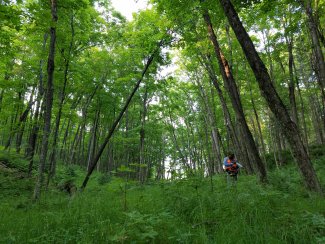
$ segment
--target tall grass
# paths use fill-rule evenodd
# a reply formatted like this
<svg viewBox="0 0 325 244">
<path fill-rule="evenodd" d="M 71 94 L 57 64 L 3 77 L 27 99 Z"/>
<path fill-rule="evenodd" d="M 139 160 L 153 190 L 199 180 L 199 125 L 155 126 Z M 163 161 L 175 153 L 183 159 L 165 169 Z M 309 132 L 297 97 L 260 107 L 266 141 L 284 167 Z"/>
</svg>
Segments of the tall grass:
<svg viewBox="0 0 325 244">
<path fill-rule="evenodd" d="M 43 192 L 40 202 L 34 203 L 30 200 L 34 183 L 34 179 L 18 178 L 19 172 L 0 172 L 0 243 L 325 243 L 325 206 L 324 198 L 306 191 L 302 185 L 302 181 L 295 167 L 288 165 L 282 169 L 273 171 L 269 174 L 270 183 L 266 185 L 258 185 L 254 176 L 240 176 L 237 185 L 229 188 L 223 174 L 213 177 L 213 192 L 209 180 L 199 176 L 172 182 L 152 182 L 146 186 L 96 173 L 90 180 L 90 184 L 86 190 L 71 197 L 66 193 L 59 191 L 53 184 L 47 192 Z M 79 168 L 59 168 L 55 184 L 69 177 L 79 186 L 84 175 Z M 324 186 L 324 176 L 319 172 L 324 172 L 325 157 L 315 160 L 315 166 Z"/>
</svg>

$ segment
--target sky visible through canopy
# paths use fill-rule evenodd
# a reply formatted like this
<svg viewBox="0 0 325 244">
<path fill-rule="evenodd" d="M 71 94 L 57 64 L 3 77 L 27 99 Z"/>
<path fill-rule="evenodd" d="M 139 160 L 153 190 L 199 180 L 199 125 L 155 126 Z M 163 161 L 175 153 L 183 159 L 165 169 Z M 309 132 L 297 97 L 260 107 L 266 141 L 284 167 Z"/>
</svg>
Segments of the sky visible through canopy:
<svg viewBox="0 0 325 244">
<path fill-rule="evenodd" d="M 111 0 L 113 7 L 129 20 L 132 20 L 132 13 L 142 9 L 146 9 L 148 6 L 147 0 Z"/>
</svg>

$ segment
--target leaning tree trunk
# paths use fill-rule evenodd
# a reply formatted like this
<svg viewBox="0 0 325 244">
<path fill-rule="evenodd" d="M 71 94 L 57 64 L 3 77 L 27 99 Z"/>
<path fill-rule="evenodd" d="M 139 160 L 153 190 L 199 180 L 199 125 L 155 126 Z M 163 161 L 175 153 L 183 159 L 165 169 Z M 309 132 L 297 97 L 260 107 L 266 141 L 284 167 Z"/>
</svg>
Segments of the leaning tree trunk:
<svg viewBox="0 0 325 244">
<path fill-rule="evenodd" d="M 275 89 L 271 81 L 271 79 L 265 66 L 258 54 L 251 39 L 243 26 L 235 9 L 230 0 L 219 0 L 224 11 L 240 44 L 251 67 L 258 82 L 260 89 L 270 108 L 279 122 L 284 133 L 290 145 L 297 163 L 304 178 L 304 181 L 308 189 L 321 193 L 322 191 L 320 184 L 304 145 L 300 137 L 300 134 L 296 124 L 292 121 L 286 108 Z"/>
<path fill-rule="evenodd" d="M 42 141 L 42 149 L 40 157 L 40 161 L 39 165 L 37 181 L 35 186 L 33 198 L 36 200 L 40 198 L 41 189 L 44 179 L 44 175 L 43 177 L 45 166 L 47 153 L 48 149 L 48 145 L 50 133 L 51 122 L 51 118 L 53 99 L 53 85 L 54 69 L 55 61 L 54 63 L 55 53 L 56 29 L 55 25 L 58 19 L 57 12 L 57 4 L 56 0 L 51 0 L 51 11 L 53 24 L 50 28 L 50 47 L 47 66 L 47 75 L 48 73 L 47 85 L 45 101 L 44 122 L 43 136 Z"/>
<path fill-rule="evenodd" d="M 318 83 L 320 87 L 322 96 L 322 119 L 324 130 L 325 128 L 325 62 L 324 57 L 320 43 L 320 38 L 318 38 L 323 36 L 318 34 L 320 34 L 318 26 L 317 19 L 314 15 L 313 12 L 311 0 L 299 0 L 303 3 L 302 4 L 305 9 L 307 17 L 308 25 L 309 30 L 311 38 L 313 53 L 314 59 L 313 57 L 314 68 L 317 78 Z"/>
<path fill-rule="evenodd" d="M 313 14 L 313 10 L 311 4 L 311 0 L 307 0 L 302 4 L 305 9 L 308 20 L 308 26 L 311 37 L 312 45 L 315 57 L 316 67 L 316 73 L 318 77 L 320 86 L 324 91 L 325 85 L 325 63 L 323 54 L 319 39 L 317 24 L 317 23 Z"/>
<path fill-rule="evenodd" d="M 265 166 L 261 159 L 257 148 L 252 135 L 248 127 L 245 116 L 243 110 L 237 86 L 231 70 L 226 59 L 223 54 L 221 50 L 212 26 L 212 23 L 208 11 L 206 10 L 203 15 L 204 19 L 206 23 L 211 41 L 214 47 L 214 49 L 218 62 L 222 77 L 224 81 L 225 86 L 228 91 L 238 121 L 241 127 L 241 130 L 243 134 L 243 139 L 246 145 L 248 153 L 253 163 L 256 167 L 259 178 L 261 182 L 267 182 L 267 174 Z"/>
<path fill-rule="evenodd" d="M 116 128 L 120 122 L 134 95 L 138 89 L 140 85 L 140 84 L 144 77 L 152 62 L 163 42 L 163 40 L 161 40 L 157 48 L 151 55 L 148 59 L 146 64 L 142 72 L 141 76 L 138 80 L 136 84 L 126 102 L 124 106 L 120 112 L 118 116 L 111 127 L 103 143 L 98 150 L 97 154 L 95 156 L 92 160 L 86 176 L 82 184 L 81 189 L 85 188 L 89 179 L 99 160 L 105 148 L 113 134 Z"/>
</svg>

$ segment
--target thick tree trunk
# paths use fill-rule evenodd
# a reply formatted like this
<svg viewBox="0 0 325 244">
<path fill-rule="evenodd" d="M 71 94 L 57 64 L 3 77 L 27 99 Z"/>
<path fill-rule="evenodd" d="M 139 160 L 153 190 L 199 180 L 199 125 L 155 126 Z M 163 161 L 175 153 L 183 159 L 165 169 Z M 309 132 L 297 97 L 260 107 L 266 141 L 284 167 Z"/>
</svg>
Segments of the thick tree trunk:
<svg viewBox="0 0 325 244">
<path fill-rule="evenodd" d="M 253 43 L 242 24 L 230 0 L 219 0 L 240 44 L 253 71 L 258 82 L 260 89 L 270 108 L 278 120 L 287 139 L 290 144 L 293 153 L 304 179 L 304 181 L 308 189 L 318 192 L 322 192 L 322 190 L 318 179 L 309 157 L 300 137 L 299 131 L 296 124 L 291 120 L 287 110 L 275 89 L 271 81 L 271 79 L 265 66 L 258 54 Z"/>
<path fill-rule="evenodd" d="M 267 173 L 265 167 L 261 159 L 257 148 L 252 135 L 248 127 L 238 92 L 237 86 L 228 63 L 221 50 L 212 26 L 212 23 L 207 10 L 203 15 L 205 21 L 208 29 L 209 36 L 214 47 L 214 49 L 218 62 L 219 66 L 224 82 L 225 86 L 228 91 L 237 119 L 241 127 L 241 130 L 243 134 L 243 139 L 248 151 L 249 157 L 250 155 L 254 166 L 256 167 L 259 178 L 261 182 L 267 182 Z"/>
<path fill-rule="evenodd" d="M 37 181 L 35 186 L 33 198 L 36 200 L 40 198 L 41 190 L 42 185 L 44 180 L 44 175 L 43 177 L 45 166 L 47 153 L 48 151 L 48 145 L 50 133 L 51 125 L 51 118 L 53 99 L 53 91 L 54 65 L 55 51 L 56 31 L 55 22 L 56 24 L 58 18 L 57 15 L 57 5 L 56 0 L 51 0 L 51 6 L 52 20 L 54 24 L 50 29 L 50 47 L 48 59 L 47 70 L 48 77 L 47 82 L 46 94 L 45 101 L 44 124 L 42 144 L 42 149 L 40 157 L 40 163 L 39 165 Z"/>
</svg>

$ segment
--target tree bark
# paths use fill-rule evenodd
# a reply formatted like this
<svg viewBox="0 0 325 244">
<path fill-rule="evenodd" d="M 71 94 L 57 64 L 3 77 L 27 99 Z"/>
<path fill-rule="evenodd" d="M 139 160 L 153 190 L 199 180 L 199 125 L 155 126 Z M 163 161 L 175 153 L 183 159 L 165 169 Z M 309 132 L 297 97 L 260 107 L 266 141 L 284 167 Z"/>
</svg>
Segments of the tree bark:
<svg viewBox="0 0 325 244">
<path fill-rule="evenodd" d="M 215 158 L 218 163 L 217 166 L 218 172 L 221 172 L 221 164 L 222 160 L 221 151 L 221 147 L 219 144 L 219 137 L 220 135 L 216 126 L 216 123 L 214 115 L 210 107 L 210 105 L 208 101 L 205 89 L 199 81 L 197 81 L 197 85 L 199 86 L 200 94 L 204 104 L 206 112 L 207 123 L 211 129 L 212 148 Z M 215 167 L 213 161 L 209 164 L 210 168 L 210 173 L 213 174 L 215 173 Z"/>
<path fill-rule="evenodd" d="M 2 109 L 2 102 L 4 95 L 4 93 L 5 89 L 1 89 L 0 96 L 0 113 Z"/>
<path fill-rule="evenodd" d="M 318 179 L 309 157 L 300 137 L 299 131 L 296 124 L 291 120 L 287 110 L 275 89 L 271 81 L 271 79 L 265 66 L 258 54 L 253 43 L 242 24 L 230 0 L 219 0 L 224 11 L 240 44 L 251 67 L 258 82 L 260 89 L 270 108 L 280 123 L 282 129 L 290 145 L 296 160 L 304 179 L 305 184 L 308 189 L 321 193 L 322 190 Z"/>
<path fill-rule="evenodd" d="M 207 10 L 206 10 L 203 15 L 205 21 L 208 29 L 209 36 L 214 47 L 214 49 L 218 62 L 222 77 L 224 81 L 225 86 L 228 91 L 236 116 L 241 128 L 240 128 L 243 134 L 243 139 L 248 151 L 248 153 L 251 158 L 259 176 L 259 180 L 262 182 L 267 182 L 267 174 L 264 163 L 262 161 L 252 135 L 248 127 L 242 106 L 236 83 L 231 70 L 226 59 L 223 54 L 221 50 L 215 34 L 213 29 L 211 20 Z"/>
<path fill-rule="evenodd" d="M 139 174 L 139 181 L 140 183 L 144 183 L 146 170 L 144 167 L 145 163 L 145 127 L 147 111 L 147 105 L 148 107 L 147 101 L 148 95 L 147 86 L 145 89 L 145 93 L 143 99 L 142 109 L 141 114 L 141 126 L 139 134 L 140 134 L 139 162 L 139 166 L 138 170 Z"/>
<path fill-rule="evenodd" d="M 59 109 L 58 113 L 56 117 L 55 127 L 53 137 L 52 150 L 49 159 L 49 167 L 50 165 L 47 183 L 47 187 L 48 186 L 51 179 L 55 176 L 56 170 L 56 164 L 57 144 L 61 119 L 63 106 L 66 96 L 66 87 L 67 85 L 69 68 L 72 49 L 73 49 L 74 35 L 74 20 L 73 13 L 72 13 L 70 22 L 71 30 L 71 40 L 69 46 L 68 54 L 67 58 L 64 59 L 65 66 L 64 71 L 64 78 L 62 90 L 60 93 Z"/>
<path fill-rule="evenodd" d="M 240 143 L 236 134 L 229 110 L 227 104 L 220 86 L 215 73 L 214 72 L 212 65 L 212 63 L 209 57 L 207 57 L 208 63 L 203 63 L 208 73 L 212 83 L 216 90 L 221 104 L 225 121 L 225 123 L 230 140 L 226 140 L 228 141 L 232 141 L 235 149 L 234 150 L 237 157 L 247 168 L 248 173 L 252 173 L 253 172 L 253 168 L 251 166 L 250 162 L 249 157 L 246 150 L 241 143 Z"/>
<path fill-rule="evenodd" d="M 258 131 L 258 135 L 260 139 L 262 152 L 264 163 L 266 163 L 266 159 L 265 157 L 266 153 L 266 149 L 265 144 L 261 127 L 259 117 L 257 112 L 255 103 L 253 97 L 252 89 L 250 85 L 250 90 L 251 102 L 255 118 L 257 125 Z"/>
<path fill-rule="evenodd" d="M 39 118 L 40 116 L 40 110 L 42 102 L 42 98 L 44 93 L 43 80 L 43 66 L 44 60 L 40 60 L 39 73 L 39 78 L 38 91 L 36 101 L 36 105 L 32 128 L 29 138 L 28 146 L 26 150 L 26 157 L 29 161 L 28 174 L 29 178 L 32 174 L 33 164 L 33 160 L 36 148 L 36 146 L 40 124 Z M 43 45 L 43 49 L 45 49 L 46 43 L 48 36 L 47 32 L 44 36 Z"/>
<path fill-rule="evenodd" d="M 325 85 L 325 63 L 323 54 L 319 39 L 317 23 L 313 14 L 312 3 L 311 5 L 311 0 L 303 0 L 305 1 L 300 0 L 303 2 L 303 6 L 306 12 L 306 13 L 308 20 L 308 26 L 310 34 L 311 35 L 312 47 L 314 51 L 316 66 L 316 73 L 319 80 L 319 84 L 324 91 Z"/>
<path fill-rule="evenodd" d="M 51 3 L 52 25 L 50 28 L 50 47 L 47 66 L 47 73 L 48 75 L 45 102 L 44 121 L 43 137 L 42 142 L 42 149 L 40 157 L 40 161 L 39 165 L 37 181 L 35 186 L 33 198 L 34 200 L 38 200 L 40 198 L 41 190 L 42 185 L 44 180 L 44 175 L 43 177 L 45 166 L 47 153 L 48 151 L 48 145 L 50 133 L 51 125 L 51 118 L 53 99 L 53 84 L 55 59 L 55 52 L 56 30 L 56 23 L 58 19 L 57 12 L 57 4 L 56 0 L 52 0 Z"/>
<path fill-rule="evenodd" d="M 161 46 L 163 42 L 163 40 L 161 40 L 157 48 L 151 55 L 148 59 L 146 64 L 142 72 L 141 76 L 137 82 L 126 102 L 115 121 L 110 129 L 108 134 L 104 140 L 103 144 L 100 147 L 96 155 L 93 159 L 90 165 L 90 167 L 84 180 L 81 187 L 82 191 L 86 186 L 88 181 L 92 173 L 95 168 L 97 163 L 114 132 L 116 127 L 117 127 L 131 101 L 134 95 L 138 89 L 140 85 L 140 84 L 143 79 L 153 60 Z"/>
<path fill-rule="evenodd" d="M 288 36 L 286 39 L 288 48 L 289 58 L 289 97 L 291 109 L 291 114 L 293 122 L 298 126 L 299 124 L 297 108 L 296 102 L 295 91 L 295 85 L 293 69 L 293 64 L 294 60 L 293 55 L 293 39 L 292 37 L 288 38 Z"/>
</svg>

